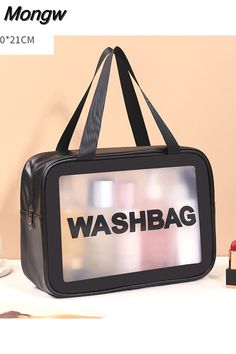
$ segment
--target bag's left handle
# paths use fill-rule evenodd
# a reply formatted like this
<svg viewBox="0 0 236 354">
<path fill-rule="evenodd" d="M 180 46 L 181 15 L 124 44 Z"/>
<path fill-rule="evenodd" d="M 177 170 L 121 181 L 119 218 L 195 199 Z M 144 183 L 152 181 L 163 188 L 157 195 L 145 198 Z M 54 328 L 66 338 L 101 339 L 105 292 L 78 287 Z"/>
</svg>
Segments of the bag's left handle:
<svg viewBox="0 0 236 354">
<path fill-rule="evenodd" d="M 150 143 L 147 131 L 142 114 L 134 88 L 128 72 L 122 69 L 123 65 L 126 64 L 124 58 L 118 63 L 118 69 L 121 85 L 122 90 L 129 119 L 135 142 L 137 146 L 149 146 Z M 75 129 L 85 103 L 92 85 L 95 77 L 103 62 L 106 58 L 114 49 L 107 47 L 102 53 L 100 57 L 93 77 L 88 88 L 85 93 L 75 111 L 72 117 L 66 127 L 62 135 L 56 148 L 57 151 L 64 153 L 68 151 L 70 142 L 72 138 Z"/>
<path fill-rule="evenodd" d="M 80 115 L 84 106 L 91 87 L 95 77 L 98 71 L 106 57 L 111 53 L 112 49 L 113 48 L 107 47 L 102 53 L 98 61 L 95 72 L 91 81 L 85 93 L 75 111 L 73 115 L 63 133 L 60 139 L 56 148 L 57 151 L 64 152 L 68 151 L 69 145 L 74 131 Z"/>
</svg>

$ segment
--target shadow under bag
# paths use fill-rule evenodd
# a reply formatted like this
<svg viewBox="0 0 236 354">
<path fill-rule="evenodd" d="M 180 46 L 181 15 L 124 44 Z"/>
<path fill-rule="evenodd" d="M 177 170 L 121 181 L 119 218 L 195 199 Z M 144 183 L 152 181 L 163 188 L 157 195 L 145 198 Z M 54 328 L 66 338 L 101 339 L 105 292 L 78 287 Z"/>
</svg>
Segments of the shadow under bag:
<svg viewBox="0 0 236 354">
<path fill-rule="evenodd" d="M 93 294 L 194 280 L 202 277 L 210 271 L 215 261 L 215 233 L 213 176 L 210 164 L 206 156 L 199 150 L 189 147 L 181 147 L 142 90 L 123 51 L 118 46 L 114 49 L 106 48 L 100 58 L 93 79 L 102 65 L 102 68 L 86 122 L 79 150 L 69 150 L 69 144 L 90 90 L 92 81 L 67 126 L 57 146 L 56 151 L 37 154 L 27 161 L 22 172 L 21 187 L 21 260 L 24 273 L 38 288 L 57 297 L 66 297 Z M 97 149 L 111 66 L 113 56 L 115 55 L 124 99 L 136 147 Z M 137 84 L 165 141 L 166 146 L 150 146 L 148 135 L 134 88 L 133 81 Z M 111 134 L 122 135 L 122 130 Z"/>
</svg>

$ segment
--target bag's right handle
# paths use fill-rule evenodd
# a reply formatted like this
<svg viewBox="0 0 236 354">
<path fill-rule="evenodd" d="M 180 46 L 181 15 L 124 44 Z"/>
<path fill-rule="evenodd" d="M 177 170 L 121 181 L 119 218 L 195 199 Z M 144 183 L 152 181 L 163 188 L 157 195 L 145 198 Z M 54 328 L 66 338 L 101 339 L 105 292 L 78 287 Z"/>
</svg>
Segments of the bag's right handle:
<svg viewBox="0 0 236 354">
<path fill-rule="evenodd" d="M 91 106 L 89 111 L 82 138 L 79 150 L 78 157 L 80 159 L 92 159 L 96 152 L 101 125 L 104 108 L 112 60 L 113 54 L 116 53 L 116 58 L 120 58 L 123 64 L 122 69 L 129 73 L 135 81 L 140 89 L 147 104 L 150 110 L 167 146 L 167 153 L 178 153 L 180 150 L 179 145 L 167 126 L 162 119 L 141 88 L 135 76 L 126 56 L 123 51 L 119 47 L 115 47 L 115 49 L 108 55 L 106 59 L 101 73 L 99 79 L 96 90 L 94 94 Z"/>
<path fill-rule="evenodd" d="M 121 48 L 117 46 L 114 50 L 118 55 L 116 55 L 116 60 L 120 60 L 124 62 L 126 65 L 126 69 L 132 77 L 138 86 L 150 110 L 159 129 L 167 145 L 168 151 L 169 152 L 179 152 L 179 146 L 176 140 L 171 132 L 160 116 L 140 86 L 140 85 L 135 75 L 127 58 L 125 54 Z"/>
</svg>

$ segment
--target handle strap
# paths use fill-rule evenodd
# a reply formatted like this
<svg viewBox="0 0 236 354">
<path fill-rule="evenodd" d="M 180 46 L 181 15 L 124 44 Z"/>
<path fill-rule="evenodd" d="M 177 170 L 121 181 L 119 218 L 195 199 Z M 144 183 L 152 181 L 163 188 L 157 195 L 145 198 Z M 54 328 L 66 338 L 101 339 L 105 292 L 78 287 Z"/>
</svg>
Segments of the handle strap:
<svg viewBox="0 0 236 354">
<path fill-rule="evenodd" d="M 132 77 L 138 86 L 148 106 L 161 133 L 163 138 L 166 143 L 167 147 L 169 153 L 174 153 L 179 152 L 180 149 L 178 144 L 176 140 L 173 135 L 152 104 L 140 86 L 139 82 L 138 81 L 124 52 L 123 51 L 120 47 L 115 47 L 114 51 L 118 53 L 120 58 L 125 62 L 126 62 L 126 66 L 129 73 Z M 109 55 L 112 55 L 112 51 L 111 54 Z"/>
<path fill-rule="evenodd" d="M 119 66 L 122 67 L 122 62 L 119 62 L 118 68 L 119 74 L 122 90 L 129 119 L 135 142 L 137 146 L 149 146 L 150 142 L 142 114 L 136 94 L 131 80 L 128 72 L 123 70 L 119 68 Z M 102 53 L 99 59 L 95 72 L 91 81 L 85 93 L 75 111 L 72 117 L 66 127 L 57 145 L 56 150 L 65 153 L 68 151 L 70 142 L 79 119 L 83 108 L 96 75 L 106 57 L 112 52 L 112 48 L 107 47 Z M 127 92 L 129 93 L 127 96 Z"/>
<path fill-rule="evenodd" d="M 126 108 L 134 138 L 137 146 L 150 146 L 150 143 L 148 135 L 141 110 L 137 96 L 129 73 L 126 68 L 127 62 L 126 57 L 121 57 L 118 51 L 114 51 L 114 53 L 116 60 L 119 75 L 121 86 Z"/>
<path fill-rule="evenodd" d="M 167 146 L 168 153 L 179 153 L 179 146 L 177 142 L 172 134 L 158 113 L 141 88 L 137 80 L 129 63 L 127 58 L 124 53 L 119 47 L 115 47 L 107 57 L 104 64 L 93 98 L 91 106 L 89 111 L 82 138 L 80 147 L 79 149 L 78 158 L 83 159 L 90 159 L 94 156 L 96 152 L 101 125 L 108 85 L 113 54 L 118 54 L 117 58 L 118 57 L 122 59 L 123 63 L 122 70 L 126 70 L 132 77 L 137 84 L 140 89 L 145 100 L 150 110 Z"/>
</svg>

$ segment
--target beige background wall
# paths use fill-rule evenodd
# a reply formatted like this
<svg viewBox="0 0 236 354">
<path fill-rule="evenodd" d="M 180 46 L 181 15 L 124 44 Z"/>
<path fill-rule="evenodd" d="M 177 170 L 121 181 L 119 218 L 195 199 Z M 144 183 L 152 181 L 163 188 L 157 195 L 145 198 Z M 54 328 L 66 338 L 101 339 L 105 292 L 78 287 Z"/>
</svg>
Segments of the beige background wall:
<svg viewBox="0 0 236 354">
<path fill-rule="evenodd" d="M 2 239 L 2 256 L 12 258 L 19 256 L 19 193 L 21 170 L 27 158 L 36 153 L 54 149 L 66 123 L 70 117 L 88 85 L 93 73 L 98 56 L 105 47 L 118 45 L 122 47 L 128 55 L 142 87 L 161 115 L 174 133 L 180 144 L 197 147 L 205 152 L 211 161 L 215 176 L 217 219 L 217 246 L 219 256 L 227 253 L 230 241 L 236 237 L 235 227 L 236 171 L 235 145 L 236 141 L 236 37 L 57 37 L 55 43 L 55 56 L 0 56 L 0 88 L 1 96 L 0 113 L 1 121 L 0 138 L 1 150 L 0 205 L 0 235 Z M 109 88 L 102 132 L 99 145 L 103 147 L 133 145 L 134 141 L 131 135 L 114 64 L 111 79 L 112 84 Z M 153 145 L 163 142 L 142 99 L 141 103 Z M 86 115 L 84 113 L 72 143 L 74 149 L 78 145 Z M 88 112 L 88 104 L 84 112 Z"/>
</svg>

